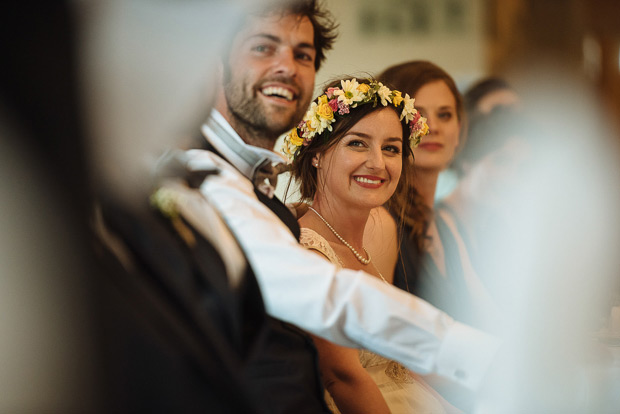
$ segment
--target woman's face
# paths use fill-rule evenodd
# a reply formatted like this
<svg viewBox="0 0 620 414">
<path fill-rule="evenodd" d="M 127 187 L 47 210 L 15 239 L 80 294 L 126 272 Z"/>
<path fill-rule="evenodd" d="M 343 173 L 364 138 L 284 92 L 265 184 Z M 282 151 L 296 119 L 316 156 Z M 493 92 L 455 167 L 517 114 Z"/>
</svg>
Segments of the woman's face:
<svg viewBox="0 0 620 414">
<path fill-rule="evenodd" d="M 320 200 L 339 207 L 358 208 L 373 208 L 384 204 L 394 193 L 401 175 L 403 151 L 402 128 L 398 116 L 394 110 L 385 108 L 367 115 L 354 125 L 337 143 L 327 150 L 315 156 L 313 160 L 314 165 L 318 165 L 318 185 L 315 200 Z"/>
<path fill-rule="evenodd" d="M 452 160 L 459 142 L 460 122 L 457 115 L 456 100 L 451 91 L 444 81 L 438 80 L 429 83 L 421 87 L 415 95 L 415 106 L 426 119 L 429 126 L 429 134 L 421 139 L 421 143 L 414 150 L 415 165 L 417 170 L 433 170 L 440 171 L 446 168 Z"/>
</svg>

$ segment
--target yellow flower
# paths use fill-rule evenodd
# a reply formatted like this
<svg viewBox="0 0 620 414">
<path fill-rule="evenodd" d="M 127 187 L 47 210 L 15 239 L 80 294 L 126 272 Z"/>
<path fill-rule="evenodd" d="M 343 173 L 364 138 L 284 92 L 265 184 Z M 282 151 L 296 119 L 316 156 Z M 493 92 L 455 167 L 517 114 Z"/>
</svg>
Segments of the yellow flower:
<svg viewBox="0 0 620 414">
<path fill-rule="evenodd" d="M 172 190 L 162 187 L 152 194 L 151 193 L 150 199 L 151 205 L 156 207 L 166 216 L 170 218 L 178 217 L 177 202 L 178 197 L 176 193 Z"/>
<path fill-rule="evenodd" d="M 291 143 L 296 146 L 301 146 L 303 142 L 303 138 L 299 137 L 298 133 L 296 128 L 290 132 L 289 137 Z"/>
<path fill-rule="evenodd" d="M 328 101 L 327 96 L 325 95 L 321 95 L 318 99 L 318 104 L 326 104 Z"/>
<path fill-rule="evenodd" d="M 317 109 L 317 114 L 322 118 L 328 121 L 333 119 L 334 118 L 333 111 L 327 102 L 327 98 L 325 96 L 325 101 L 320 103 Z"/>
<path fill-rule="evenodd" d="M 358 84 L 360 85 L 356 88 L 362 93 L 365 94 L 369 91 L 370 87 L 368 84 L 362 83 L 364 84 Z"/>
<path fill-rule="evenodd" d="M 392 103 L 396 106 L 400 105 L 400 104 L 403 100 L 402 96 L 400 91 L 395 90 L 393 93 Z"/>
<path fill-rule="evenodd" d="M 309 119 L 307 122 L 306 120 L 306 126 L 309 132 L 311 132 L 315 130 L 316 129 L 312 127 L 312 123 Z"/>
</svg>

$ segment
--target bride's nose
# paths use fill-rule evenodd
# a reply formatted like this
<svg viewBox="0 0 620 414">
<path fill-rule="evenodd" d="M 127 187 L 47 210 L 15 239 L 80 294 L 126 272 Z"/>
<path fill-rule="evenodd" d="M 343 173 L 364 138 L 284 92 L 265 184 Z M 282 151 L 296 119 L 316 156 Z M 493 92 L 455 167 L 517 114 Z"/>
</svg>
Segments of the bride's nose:
<svg viewBox="0 0 620 414">
<path fill-rule="evenodd" d="M 368 153 L 368 156 L 366 162 L 366 167 L 376 170 L 380 170 L 385 168 L 385 162 L 383 154 L 380 147 L 375 148 L 371 148 Z"/>
</svg>

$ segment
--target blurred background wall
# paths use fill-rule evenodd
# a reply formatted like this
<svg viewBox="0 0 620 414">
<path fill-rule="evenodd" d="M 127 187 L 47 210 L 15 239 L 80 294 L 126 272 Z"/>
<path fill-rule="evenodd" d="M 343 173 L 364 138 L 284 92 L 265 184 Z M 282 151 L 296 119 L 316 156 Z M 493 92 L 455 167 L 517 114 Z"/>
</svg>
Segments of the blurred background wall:
<svg viewBox="0 0 620 414">
<path fill-rule="evenodd" d="M 393 64 L 408 60 L 423 59 L 435 62 L 452 74 L 460 87 L 465 88 L 474 80 L 487 75 L 506 75 L 515 63 L 522 62 L 531 53 L 551 53 L 588 77 L 590 81 L 603 95 L 606 102 L 614 113 L 620 117 L 620 3 L 616 0 L 386 0 L 379 2 L 368 0 L 327 0 L 326 4 L 339 21 L 341 34 L 317 78 L 317 85 L 341 74 L 376 73 Z"/>
<path fill-rule="evenodd" d="M 342 74 L 377 73 L 393 64 L 412 59 L 424 59 L 434 61 L 455 76 L 458 81 L 466 83 L 486 72 L 485 9 L 485 0 L 387 0 L 379 2 L 368 0 L 326 0 L 328 7 L 334 14 L 340 24 L 340 36 L 335 45 L 317 79 L 317 86 L 324 81 Z"/>
</svg>

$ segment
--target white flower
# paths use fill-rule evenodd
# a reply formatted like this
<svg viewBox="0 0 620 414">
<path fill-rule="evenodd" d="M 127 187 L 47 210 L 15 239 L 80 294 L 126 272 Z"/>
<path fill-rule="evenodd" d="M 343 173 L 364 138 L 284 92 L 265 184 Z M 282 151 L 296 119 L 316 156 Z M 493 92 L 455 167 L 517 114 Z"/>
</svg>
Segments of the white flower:
<svg viewBox="0 0 620 414">
<path fill-rule="evenodd" d="M 413 119 L 413 118 L 415 114 L 416 110 L 414 106 L 415 99 L 409 98 L 411 97 L 407 94 L 406 93 L 403 99 L 404 105 L 403 110 L 400 117 L 401 121 L 404 117 L 407 124 L 408 123 Z"/>
<path fill-rule="evenodd" d="M 330 131 L 332 131 L 332 127 L 331 125 L 334 121 L 335 123 L 335 118 L 333 118 L 329 120 L 322 117 L 317 116 L 319 122 L 321 134 L 326 128 Z M 317 128 L 317 131 L 319 131 L 319 128 Z"/>
<path fill-rule="evenodd" d="M 392 91 L 381 83 L 378 83 L 379 87 L 377 93 L 381 99 L 381 103 L 384 107 L 388 105 L 388 103 L 392 103 L 391 96 L 390 98 L 391 92 Z"/>
<path fill-rule="evenodd" d="M 298 147 L 298 146 L 293 145 L 290 141 L 285 140 L 281 149 L 282 153 L 291 161 L 292 161 L 294 154 Z"/>
<path fill-rule="evenodd" d="M 304 121 L 308 124 L 309 121 L 309 131 L 316 131 L 320 134 L 322 132 L 318 131 L 321 124 L 318 116 L 317 115 L 317 111 L 318 105 L 313 101 L 305 116 Z"/>
<path fill-rule="evenodd" d="M 351 80 L 341 80 L 342 89 L 337 90 L 333 93 L 338 96 L 338 100 L 348 105 L 352 105 L 354 102 L 358 102 L 362 100 L 364 96 L 362 92 L 357 89 L 359 85 L 355 78 Z"/>
</svg>

